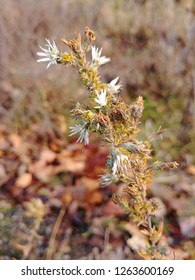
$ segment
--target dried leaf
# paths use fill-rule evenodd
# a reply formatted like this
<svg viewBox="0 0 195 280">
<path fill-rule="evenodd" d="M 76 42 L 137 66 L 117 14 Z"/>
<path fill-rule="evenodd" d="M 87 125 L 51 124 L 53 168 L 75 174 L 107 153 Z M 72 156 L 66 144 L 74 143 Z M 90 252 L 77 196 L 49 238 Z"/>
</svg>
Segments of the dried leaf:
<svg viewBox="0 0 195 280">
<path fill-rule="evenodd" d="M 187 167 L 186 170 L 186 171 L 192 175 L 195 175 L 195 165 L 191 165 Z"/>
<path fill-rule="evenodd" d="M 43 149 L 45 150 L 41 151 L 40 158 L 40 162 L 43 164 L 50 163 L 54 161 L 56 157 L 56 153 L 52 151 L 49 149 Z"/>
<path fill-rule="evenodd" d="M 103 196 L 100 192 L 96 191 L 95 192 L 89 193 L 86 197 L 88 203 L 93 204 L 98 204 L 102 202 L 103 200 Z"/>
<path fill-rule="evenodd" d="M 59 154 L 57 158 L 59 162 L 59 167 L 57 168 L 61 171 L 60 172 L 64 171 L 75 172 L 81 172 L 84 170 L 85 166 L 85 162 L 86 156 L 82 153 L 75 155 L 69 151 L 65 150 Z"/>
<path fill-rule="evenodd" d="M 14 147 L 14 148 L 18 148 L 21 147 L 21 146 L 23 143 L 22 139 L 19 135 L 15 134 L 11 134 L 9 137 L 9 139 L 11 143 Z"/>
<path fill-rule="evenodd" d="M 77 181 L 77 185 L 80 185 L 88 191 L 90 191 L 88 192 L 94 191 L 101 188 L 100 187 L 98 180 L 89 178 L 87 177 L 82 177 L 81 179 Z"/>
<path fill-rule="evenodd" d="M 60 165 L 55 167 L 55 171 L 56 175 L 58 173 L 67 171 L 75 173 L 79 173 L 83 171 L 85 166 L 85 162 L 81 161 L 77 161 L 73 159 L 75 158 L 66 158 L 62 161 Z"/>
<path fill-rule="evenodd" d="M 17 178 L 16 182 L 16 186 L 21 188 L 25 188 L 29 186 L 31 184 L 32 180 L 32 174 L 30 173 L 23 173 L 25 174 L 19 175 L 21 176 Z"/>
<path fill-rule="evenodd" d="M 46 182 L 52 178 L 55 174 L 55 168 L 51 165 L 47 166 L 43 165 L 39 162 L 36 162 L 36 163 L 29 166 L 30 173 L 31 172 L 32 172 L 36 178 L 43 182 Z"/>
</svg>

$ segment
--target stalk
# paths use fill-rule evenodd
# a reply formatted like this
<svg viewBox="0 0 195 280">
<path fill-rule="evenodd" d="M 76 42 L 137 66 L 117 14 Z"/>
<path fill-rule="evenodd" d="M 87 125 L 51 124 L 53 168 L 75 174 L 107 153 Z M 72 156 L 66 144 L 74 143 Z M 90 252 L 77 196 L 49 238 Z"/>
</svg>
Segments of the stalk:
<svg viewBox="0 0 195 280">
<path fill-rule="evenodd" d="M 101 82 L 99 71 L 100 66 L 111 61 L 107 57 L 101 56 L 102 50 L 97 48 L 93 44 L 95 40 L 95 33 L 86 26 L 84 38 L 79 34 L 75 34 L 75 38 L 69 41 L 62 39 L 63 43 L 69 48 L 70 52 L 60 52 L 54 42 L 52 43 L 48 40 L 47 49 L 42 49 L 45 53 L 38 53 L 39 56 L 44 56 L 38 61 L 47 61 L 49 66 L 53 64 L 61 64 L 67 66 L 72 66 L 76 69 L 83 84 L 88 91 L 89 101 L 88 105 L 84 105 L 77 103 L 75 107 L 72 111 L 72 116 L 79 122 L 75 126 L 70 128 L 71 136 L 79 133 L 78 143 L 83 141 L 87 145 L 89 142 L 89 133 L 94 132 L 99 135 L 101 135 L 104 142 L 108 147 L 110 151 L 107 161 L 105 172 L 100 179 L 100 185 L 105 186 L 112 184 L 123 182 L 124 185 L 123 190 L 124 195 L 113 194 L 112 200 L 119 205 L 131 218 L 138 226 L 146 238 L 146 245 L 145 249 L 138 253 L 144 259 L 166 259 L 166 249 L 159 245 L 163 230 L 163 221 L 160 220 L 158 226 L 152 226 L 152 218 L 159 206 L 157 202 L 153 199 L 147 199 L 147 192 L 151 182 L 153 174 L 157 170 L 166 170 L 177 167 L 177 163 L 173 162 L 169 163 L 155 162 L 151 165 L 151 140 L 154 135 L 148 141 L 142 141 L 138 140 L 139 126 L 143 111 L 143 99 L 140 95 L 136 101 L 131 104 L 127 104 L 120 98 L 119 93 L 122 88 L 122 84 L 118 81 L 118 77 L 108 84 Z M 89 60 L 88 52 L 92 52 Z M 158 130 L 157 134 L 161 134 Z"/>
</svg>

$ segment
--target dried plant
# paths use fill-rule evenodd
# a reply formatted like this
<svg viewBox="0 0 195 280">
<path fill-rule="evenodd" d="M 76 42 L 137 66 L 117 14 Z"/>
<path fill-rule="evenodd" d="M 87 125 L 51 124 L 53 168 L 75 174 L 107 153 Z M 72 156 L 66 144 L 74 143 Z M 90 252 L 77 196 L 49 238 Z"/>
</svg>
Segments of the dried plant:
<svg viewBox="0 0 195 280">
<path fill-rule="evenodd" d="M 158 225 L 152 225 L 152 219 L 159 207 L 158 202 L 154 199 L 147 199 L 147 192 L 151 182 L 153 174 L 156 170 L 167 170 L 177 167 L 177 162 L 166 163 L 156 162 L 150 165 L 151 153 L 151 140 L 154 136 L 147 141 L 139 141 L 137 135 L 139 131 L 138 127 L 144 109 L 143 100 L 141 96 L 132 104 L 127 104 L 120 98 L 119 93 L 122 87 L 118 77 L 113 80 L 108 84 L 101 82 L 99 71 L 100 66 L 110 61 L 107 57 L 101 56 L 102 50 L 93 45 L 95 38 L 95 33 L 86 26 L 84 38 L 79 34 L 75 34 L 75 38 L 69 41 L 62 39 L 63 43 L 70 49 L 70 52 L 63 52 L 59 51 L 55 43 L 47 40 L 46 48 L 41 48 L 43 52 L 36 53 L 42 57 L 38 62 L 48 62 L 47 68 L 54 64 L 61 64 L 67 66 L 72 66 L 78 71 L 81 81 L 87 89 L 89 94 L 89 100 L 88 105 L 83 105 L 78 102 L 72 112 L 73 117 L 79 122 L 75 126 L 70 128 L 71 135 L 79 134 L 78 142 L 84 141 L 85 145 L 89 144 L 89 133 L 94 132 L 102 136 L 103 140 L 111 150 L 107 160 L 105 174 L 101 176 L 100 183 L 103 187 L 114 183 L 123 182 L 123 195 L 113 194 L 113 201 L 121 207 L 135 222 L 146 237 L 146 245 L 145 249 L 138 253 L 144 259 L 166 259 L 166 248 L 159 244 L 163 230 L 163 220 L 159 221 Z M 88 52 L 91 52 L 91 59 L 88 59 Z"/>
</svg>

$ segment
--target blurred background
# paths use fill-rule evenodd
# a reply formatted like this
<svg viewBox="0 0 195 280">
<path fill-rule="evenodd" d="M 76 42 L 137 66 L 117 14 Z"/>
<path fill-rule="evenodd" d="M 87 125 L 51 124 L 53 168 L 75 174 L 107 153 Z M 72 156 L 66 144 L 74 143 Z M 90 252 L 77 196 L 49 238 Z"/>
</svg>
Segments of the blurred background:
<svg viewBox="0 0 195 280">
<path fill-rule="evenodd" d="M 46 72 L 46 63 L 37 63 L 36 53 L 45 43 L 45 38 L 54 39 L 59 49 L 64 49 L 61 38 L 72 39 L 74 32 L 83 33 L 86 26 L 96 32 L 96 45 L 103 48 L 103 54 L 111 58 L 111 62 L 101 68 L 101 79 L 106 83 L 119 76 L 123 86 L 122 96 L 127 103 L 134 101 L 139 95 L 143 95 L 145 108 L 141 128 L 140 138 L 144 139 L 159 128 L 166 129 L 162 138 L 153 142 L 153 158 L 164 161 L 176 161 L 180 164 L 178 169 L 165 174 L 157 174 L 149 191 L 149 197 L 158 197 L 161 211 L 156 215 L 165 217 L 165 231 L 163 240 L 168 249 L 168 259 L 195 259 L 195 94 L 195 0 L 109 0 L 105 1 L 85 0 L 35 0 L 0 0 L 0 165 L 0 259 L 137 259 L 136 250 L 142 248 L 144 242 L 143 237 L 129 219 L 111 200 L 112 194 L 120 189 L 120 185 L 101 189 L 97 180 L 104 170 L 108 152 L 95 136 L 91 136 L 89 147 L 76 143 L 76 139 L 69 138 L 69 128 L 73 123 L 70 112 L 76 102 L 88 101 L 86 91 L 81 85 L 74 69 L 58 66 L 50 67 Z"/>
</svg>

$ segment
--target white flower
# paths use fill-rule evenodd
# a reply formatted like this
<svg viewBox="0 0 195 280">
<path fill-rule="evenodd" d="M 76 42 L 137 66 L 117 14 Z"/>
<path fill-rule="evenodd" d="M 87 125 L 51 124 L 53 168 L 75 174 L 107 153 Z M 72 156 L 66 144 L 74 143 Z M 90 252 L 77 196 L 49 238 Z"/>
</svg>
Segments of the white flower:
<svg viewBox="0 0 195 280">
<path fill-rule="evenodd" d="M 104 187 L 108 186 L 108 185 L 116 183 L 116 182 L 119 181 L 118 177 L 116 175 L 112 174 L 103 174 L 105 175 L 100 175 L 100 177 L 99 181 L 101 186 Z"/>
<path fill-rule="evenodd" d="M 117 86 L 116 84 L 119 78 L 120 77 L 117 77 L 113 80 L 108 84 L 107 83 L 107 87 L 110 93 L 117 93 L 121 90 L 122 86 L 122 85 L 121 81 Z"/>
<path fill-rule="evenodd" d="M 94 99 L 99 105 L 94 108 L 99 108 L 107 105 L 106 92 L 106 90 L 101 90 L 101 91 L 100 95 L 96 90 L 97 98 Z"/>
<path fill-rule="evenodd" d="M 85 123 L 77 125 L 73 126 L 75 127 L 70 127 L 71 132 L 70 136 L 72 136 L 78 133 L 80 133 L 80 135 L 77 141 L 78 142 L 82 142 L 84 140 L 85 145 L 88 145 L 89 143 L 89 132 L 86 126 L 87 123 L 85 121 Z"/>
<path fill-rule="evenodd" d="M 39 56 L 43 56 L 43 58 L 37 60 L 37 62 L 49 62 L 47 66 L 47 70 L 51 65 L 57 64 L 57 59 L 61 58 L 59 57 L 60 53 L 54 41 L 52 43 L 47 39 L 46 38 L 47 43 L 46 45 L 47 49 L 45 49 L 40 46 L 40 48 L 44 51 L 42 52 L 37 52 L 38 57 Z"/>
<path fill-rule="evenodd" d="M 130 161 L 127 155 L 122 154 L 119 150 L 115 150 L 114 154 L 113 155 L 114 158 L 112 168 L 112 172 L 114 175 L 120 173 L 124 173 L 124 172 L 126 173 L 128 168 L 130 167 Z"/>
<path fill-rule="evenodd" d="M 92 65 L 97 67 L 106 63 L 110 61 L 110 58 L 108 58 L 104 56 L 101 57 L 101 55 L 102 49 L 98 50 L 99 49 L 94 46 L 91 47 L 92 53 Z"/>
</svg>

